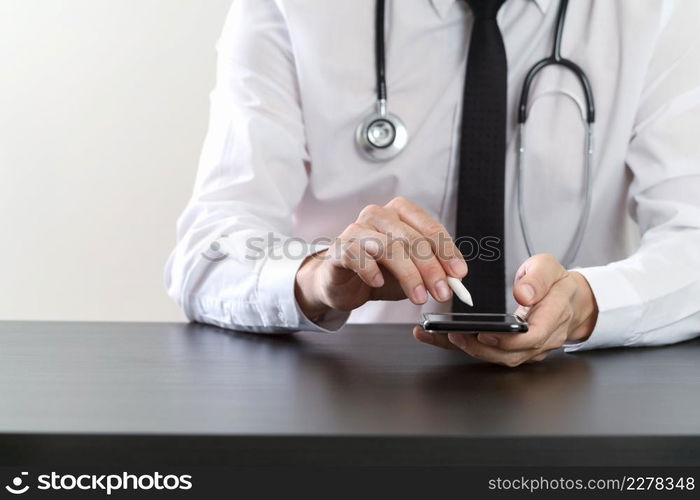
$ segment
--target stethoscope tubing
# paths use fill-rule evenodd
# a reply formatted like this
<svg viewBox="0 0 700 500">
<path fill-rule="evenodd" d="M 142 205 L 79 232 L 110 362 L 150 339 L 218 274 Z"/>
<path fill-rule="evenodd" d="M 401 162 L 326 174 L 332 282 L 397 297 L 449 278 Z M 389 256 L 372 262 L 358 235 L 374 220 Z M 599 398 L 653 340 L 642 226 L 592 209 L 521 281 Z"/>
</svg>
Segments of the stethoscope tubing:
<svg viewBox="0 0 700 500">
<path fill-rule="evenodd" d="M 387 99 L 386 69 L 385 26 L 385 21 L 386 9 L 385 0 L 376 0 L 375 27 L 375 53 L 377 102 L 382 103 L 386 103 Z"/>
<path fill-rule="evenodd" d="M 580 249 L 587 224 L 590 217 L 592 192 L 594 141 L 595 106 L 592 86 L 585 72 L 577 64 L 561 55 L 561 48 L 569 0 L 560 0 L 551 55 L 537 62 L 527 73 L 522 86 L 518 107 L 518 125 L 516 171 L 519 220 L 523 239 L 528 253 L 531 257 L 535 252 L 524 210 L 523 180 L 525 167 L 525 152 L 526 124 L 528 119 L 530 90 L 537 75 L 548 66 L 560 66 L 572 72 L 580 83 L 585 99 L 586 135 L 584 157 L 584 203 L 573 241 L 562 262 L 566 268 L 575 261 Z M 386 16 L 386 0 L 376 0 L 375 8 L 375 56 L 377 107 L 375 112 L 364 120 L 358 127 L 356 133 L 356 141 L 360 149 L 367 158 L 373 161 L 385 161 L 391 159 L 402 151 L 408 142 L 408 132 L 399 117 L 387 111 L 386 54 L 385 28 Z M 377 120 L 389 121 L 397 132 L 391 147 L 377 147 L 368 140 L 369 130 Z"/>
<path fill-rule="evenodd" d="M 518 109 L 518 123 L 522 124 L 527 120 L 528 110 L 528 103 L 531 85 L 538 73 L 546 67 L 552 65 L 560 65 L 574 73 L 578 79 L 584 92 L 586 104 L 586 121 L 592 124 L 595 120 L 595 109 L 593 93 L 591 84 L 585 73 L 577 64 L 561 55 L 561 46 L 563 35 L 565 20 L 568 9 L 568 0 L 561 0 L 559 7 L 555 32 L 551 55 L 539 61 L 530 69 L 526 75 L 521 92 Z"/>
<path fill-rule="evenodd" d="M 561 0 L 558 12 L 552 51 L 550 56 L 537 62 L 527 73 L 522 87 L 518 109 L 518 129 L 516 166 L 518 209 L 521 231 L 528 255 L 532 256 L 536 253 L 525 214 L 523 181 L 525 166 L 525 155 L 526 151 L 525 142 L 530 90 L 535 77 L 545 68 L 549 66 L 561 66 L 570 71 L 576 76 L 584 93 L 586 106 L 585 110 L 586 134 L 584 157 L 584 199 L 583 206 L 574 237 L 569 249 L 566 254 L 561 260 L 564 267 L 571 267 L 578 256 L 590 215 L 592 199 L 592 195 L 595 107 L 592 86 L 584 71 L 577 64 L 561 55 L 561 48 L 568 5 L 568 0 Z"/>
</svg>

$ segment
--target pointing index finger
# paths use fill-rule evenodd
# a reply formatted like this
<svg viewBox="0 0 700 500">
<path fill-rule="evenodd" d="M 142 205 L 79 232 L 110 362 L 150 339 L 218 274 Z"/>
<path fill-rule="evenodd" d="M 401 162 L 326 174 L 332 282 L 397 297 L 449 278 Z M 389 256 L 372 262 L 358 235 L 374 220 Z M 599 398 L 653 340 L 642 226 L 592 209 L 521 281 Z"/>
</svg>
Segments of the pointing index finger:
<svg viewBox="0 0 700 500">
<path fill-rule="evenodd" d="M 432 217 L 423 209 L 404 198 L 398 197 L 389 202 L 385 207 L 395 210 L 402 221 L 412 227 L 428 240 L 434 253 L 449 276 L 461 279 L 465 277 L 468 271 L 467 265 L 463 256 L 453 241 L 445 227 Z"/>
</svg>

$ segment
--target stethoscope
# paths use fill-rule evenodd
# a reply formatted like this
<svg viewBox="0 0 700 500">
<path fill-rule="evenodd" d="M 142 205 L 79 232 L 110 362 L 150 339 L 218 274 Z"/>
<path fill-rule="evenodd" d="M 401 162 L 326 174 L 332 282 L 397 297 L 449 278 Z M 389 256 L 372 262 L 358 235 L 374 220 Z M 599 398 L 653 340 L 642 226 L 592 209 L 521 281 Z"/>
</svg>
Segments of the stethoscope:
<svg viewBox="0 0 700 500">
<path fill-rule="evenodd" d="M 557 65 L 569 70 L 577 77 L 583 90 L 586 103 L 586 134 L 584 176 L 584 204 L 572 244 L 568 252 L 561 261 L 566 268 L 573 263 L 579 251 L 590 213 L 592 184 L 593 130 L 595 119 L 594 99 L 591 84 L 585 73 L 576 63 L 561 56 L 561 45 L 568 4 L 568 0 L 560 0 L 552 50 L 552 54 L 536 63 L 526 75 L 521 92 L 518 111 L 517 164 L 517 186 L 519 219 L 523 238 L 529 255 L 535 254 L 524 210 L 522 181 L 525 168 L 525 137 L 530 89 L 537 74 L 547 66 Z M 375 50 L 377 98 L 375 111 L 361 122 L 356 131 L 356 142 L 359 149 L 368 160 L 375 161 L 386 161 L 395 157 L 405 149 L 409 136 L 407 128 L 398 116 L 387 110 L 387 90 L 385 68 L 385 20 L 386 4 L 385 0 L 376 0 L 375 29 Z"/>
</svg>

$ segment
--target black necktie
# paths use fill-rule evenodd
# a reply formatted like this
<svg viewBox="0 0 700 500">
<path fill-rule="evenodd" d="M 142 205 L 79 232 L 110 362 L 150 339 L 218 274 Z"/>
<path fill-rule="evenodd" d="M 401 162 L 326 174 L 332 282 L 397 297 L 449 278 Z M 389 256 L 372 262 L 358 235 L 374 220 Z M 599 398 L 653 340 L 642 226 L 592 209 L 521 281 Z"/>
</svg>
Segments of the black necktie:
<svg viewBox="0 0 700 500">
<path fill-rule="evenodd" d="M 507 86 L 507 63 L 504 43 L 496 21 L 496 14 L 505 0 L 466 0 L 474 13 L 474 22 L 469 50 L 464 93 L 461 135 L 456 234 L 458 245 L 469 262 L 469 274 L 465 283 L 474 296 L 474 308 L 469 308 L 455 298 L 453 304 L 454 312 L 505 312 L 504 198 Z"/>
</svg>

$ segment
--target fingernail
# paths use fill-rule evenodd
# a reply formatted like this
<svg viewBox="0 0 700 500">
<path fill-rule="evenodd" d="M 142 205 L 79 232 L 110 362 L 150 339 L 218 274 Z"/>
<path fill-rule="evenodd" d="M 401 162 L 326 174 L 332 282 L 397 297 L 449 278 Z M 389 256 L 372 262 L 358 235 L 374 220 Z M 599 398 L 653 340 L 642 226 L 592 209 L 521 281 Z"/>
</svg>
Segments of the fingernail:
<svg viewBox="0 0 700 500">
<path fill-rule="evenodd" d="M 439 280 L 435 285 L 436 292 L 438 296 L 438 300 L 443 301 L 443 302 L 449 300 L 450 296 L 450 290 L 447 284 L 444 280 Z"/>
<path fill-rule="evenodd" d="M 416 336 L 417 336 L 419 341 L 430 344 L 433 344 L 434 342 L 433 336 L 423 330 L 419 330 Z"/>
<path fill-rule="evenodd" d="M 457 258 L 450 259 L 449 265 L 453 273 L 458 277 L 462 277 L 467 274 L 468 269 L 465 262 L 461 259 Z"/>
<path fill-rule="evenodd" d="M 414 290 L 413 294 L 415 302 L 422 304 L 426 302 L 428 298 L 427 296 L 427 292 L 424 286 L 422 285 L 418 285 Z"/>
<path fill-rule="evenodd" d="M 458 347 L 463 348 L 465 343 L 463 334 L 455 334 L 451 333 L 447 335 L 450 342 Z"/>
<path fill-rule="evenodd" d="M 534 299 L 535 295 L 535 291 L 534 289 L 531 285 L 527 284 L 523 284 L 522 286 L 521 284 L 521 293 L 524 297 L 525 299 L 528 303 L 532 301 Z"/>
<path fill-rule="evenodd" d="M 494 336 L 489 335 L 479 334 L 478 337 L 478 341 L 485 344 L 492 346 L 497 346 L 499 342 L 498 338 Z"/>
<path fill-rule="evenodd" d="M 384 280 L 381 272 L 379 272 L 372 278 L 371 282 L 374 287 L 380 287 L 384 285 Z"/>
</svg>

